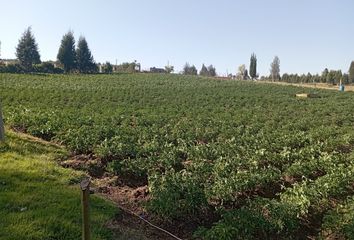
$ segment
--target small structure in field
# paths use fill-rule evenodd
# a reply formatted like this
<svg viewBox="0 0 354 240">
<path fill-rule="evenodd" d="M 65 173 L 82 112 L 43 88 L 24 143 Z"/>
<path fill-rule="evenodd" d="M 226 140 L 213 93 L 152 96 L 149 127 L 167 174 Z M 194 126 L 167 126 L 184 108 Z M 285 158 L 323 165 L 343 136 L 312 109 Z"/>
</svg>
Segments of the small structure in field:
<svg viewBox="0 0 354 240">
<path fill-rule="evenodd" d="M 299 98 L 316 98 L 319 96 L 317 94 L 311 93 L 303 93 L 299 94 L 296 94 L 296 97 Z"/>
<path fill-rule="evenodd" d="M 166 70 L 162 68 L 151 67 L 150 69 L 150 73 L 166 73 Z"/>
</svg>

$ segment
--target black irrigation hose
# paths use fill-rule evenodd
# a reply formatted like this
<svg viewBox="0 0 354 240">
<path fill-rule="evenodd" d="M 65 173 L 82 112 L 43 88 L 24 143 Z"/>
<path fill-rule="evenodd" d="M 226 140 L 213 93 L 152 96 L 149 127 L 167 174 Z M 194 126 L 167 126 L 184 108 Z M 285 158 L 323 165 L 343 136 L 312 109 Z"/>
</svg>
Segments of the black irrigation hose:
<svg viewBox="0 0 354 240">
<path fill-rule="evenodd" d="M 117 204 L 120 209 L 136 217 L 137 217 L 142 220 L 146 223 L 155 228 L 161 231 L 178 240 L 184 240 L 180 238 L 164 229 L 155 225 L 147 220 L 141 216 L 121 206 Z"/>
</svg>

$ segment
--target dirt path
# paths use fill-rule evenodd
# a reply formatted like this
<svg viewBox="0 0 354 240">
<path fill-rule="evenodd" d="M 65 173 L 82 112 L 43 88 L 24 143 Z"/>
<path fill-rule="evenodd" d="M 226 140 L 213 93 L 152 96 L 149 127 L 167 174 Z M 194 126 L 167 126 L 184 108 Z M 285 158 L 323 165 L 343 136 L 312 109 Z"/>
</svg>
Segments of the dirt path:
<svg viewBox="0 0 354 240">
<path fill-rule="evenodd" d="M 320 89 L 337 90 L 337 91 L 339 90 L 339 86 L 337 85 L 332 85 L 324 83 L 318 83 L 314 84 L 310 83 L 294 83 L 280 82 L 262 81 L 257 81 L 257 83 L 261 83 L 274 84 L 291 86 L 302 87 Z M 345 91 L 354 91 L 354 85 L 345 85 Z"/>
</svg>

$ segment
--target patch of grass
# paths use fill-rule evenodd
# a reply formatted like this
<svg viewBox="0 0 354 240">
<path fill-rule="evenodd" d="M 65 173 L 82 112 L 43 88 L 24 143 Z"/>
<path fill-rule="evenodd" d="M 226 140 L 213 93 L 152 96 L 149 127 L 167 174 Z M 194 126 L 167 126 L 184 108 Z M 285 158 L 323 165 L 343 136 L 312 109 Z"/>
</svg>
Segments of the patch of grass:
<svg viewBox="0 0 354 240">
<path fill-rule="evenodd" d="M 0 142 L 0 239 L 9 239 L 13 240 L 20 239 L 81 239 L 81 201 L 79 188 L 76 183 L 83 177 L 83 173 L 60 167 L 54 160 L 64 156 L 68 153 L 61 147 L 38 140 L 32 139 L 24 135 L 8 132 L 5 144 Z M 96 196 L 91 196 L 91 215 L 92 239 L 108 239 L 112 238 L 112 233 L 105 227 L 105 223 L 114 216 L 117 210 L 113 205 L 107 201 Z"/>
</svg>

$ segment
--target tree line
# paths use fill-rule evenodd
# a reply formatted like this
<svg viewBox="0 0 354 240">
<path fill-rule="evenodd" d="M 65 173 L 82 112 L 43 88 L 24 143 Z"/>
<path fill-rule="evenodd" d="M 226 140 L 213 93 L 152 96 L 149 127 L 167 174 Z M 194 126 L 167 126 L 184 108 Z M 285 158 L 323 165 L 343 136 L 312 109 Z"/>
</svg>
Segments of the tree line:
<svg viewBox="0 0 354 240">
<path fill-rule="evenodd" d="M 214 77 L 218 74 L 216 74 L 216 69 L 213 65 L 209 65 L 207 68 L 203 63 L 202 66 L 199 72 L 200 77 L 201 76 L 205 76 Z M 182 74 L 187 75 L 198 75 L 198 71 L 195 65 L 191 65 L 187 62 L 184 66 L 183 69 Z"/>
<path fill-rule="evenodd" d="M 236 74 L 234 77 L 239 80 L 247 80 L 251 79 L 253 80 L 258 79 L 259 75 L 257 72 L 257 57 L 255 53 L 252 53 L 250 60 L 249 70 L 248 71 L 245 64 L 240 65 Z"/>
<path fill-rule="evenodd" d="M 324 83 L 336 85 L 341 83 L 344 84 L 349 84 L 354 83 L 354 61 L 351 62 L 348 73 L 344 73 L 340 70 L 330 70 L 327 68 L 324 69 L 321 74 L 313 74 L 309 73 L 305 74 L 291 74 L 285 73 L 280 76 L 280 59 L 276 56 L 271 64 L 270 73 L 269 77 L 262 77 L 261 81 L 262 80 L 274 81 L 294 83 Z"/>
<path fill-rule="evenodd" d="M 295 83 L 317 83 L 338 84 L 340 83 L 345 84 L 349 84 L 354 83 L 354 61 L 351 62 L 348 73 L 344 73 L 340 70 L 330 70 L 326 67 L 321 74 L 313 74 L 309 73 L 300 75 L 298 74 L 291 74 L 285 73 L 281 75 L 280 72 L 280 59 L 276 55 L 270 65 L 270 72 L 269 76 L 262 76 L 259 80 L 270 81 L 284 82 Z M 251 54 L 249 70 L 247 70 L 245 65 L 243 64 L 238 67 L 238 71 L 235 77 L 240 80 L 258 79 L 260 77 L 257 73 L 257 58 L 255 54 Z"/>
<path fill-rule="evenodd" d="M 30 27 L 28 27 L 22 35 L 16 48 L 16 56 L 19 64 L 0 65 L 0 72 L 23 72 L 68 73 L 72 72 L 83 73 L 97 73 L 99 69 L 88 46 L 85 37 L 81 36 L 76 44 L 72 30 L 63 35 L 57 56 L 59 66 L 55 66 L 53 63 L 47 62 L 42 63 L 37 43 Z M 354 61 L 351 62 L 348 73 L 342 73 L 341 70 L 329 70 L 326 67 L 322 73 L 313 75 L 310 73 L 301 75 L 284 73 L 280 75 L 280 59 L 276 55 L 270 65 L 270 72 L 269 76 L 262 76 L 260 80 L 289 82 L 292 83 L 321 83 L 336 84 L 341 83 L 345 84 L 354 83 Z M 240 80 L 258 79 L 259 75 L 257 72 L 257 56 L 253 53 L 250 58 L 249 71 L 244 64 L 238 67 L 238 71 L 234 77 Z M 207 67 L 203 64 L 199 72 L 199 76 L 205 76 L 214 77 L 217 75 L 215 67 L 212 64 Z M 115 67 L 115 71 L 130 72 L 136 72 L 137 62 L 132 63 L 124 63 Z M 182 74 L 189 75 L 198 75 L 198 71 L 195 65 L 191 65 L 187 62 L 183 68 Z M 108 62 L 102 66 L 101 71 L 105 73 L 112 73 L 114 67 Z M 173 66 L 165 66 L 165 72 L 170 74 L 174 70 Z"/>
<path fill-rule="evenodd" d="M 0 66 L 0 72 L 35 72 L 58 73 L 66 72 L 65 73 L 73 72 L 86 73 L 94 73 L 98 72 L 98 68 L 95 62 L 85 37 L 81 36 L 78 41 L 77 48 L 75 45 L 75 39 L 72 31 L 70 31 L 63 36 L 58 52 L 57 57 L 60 67 L 55 67 L 53 63 L 46 62 L 42 64 L 41 60 L 38 45 L 32 32 L 31 27 L 28 27 L 22 35 L 16 48 L 16 56 L 19 64 L 11 64 L 7 66 Z"/>
</svg>

